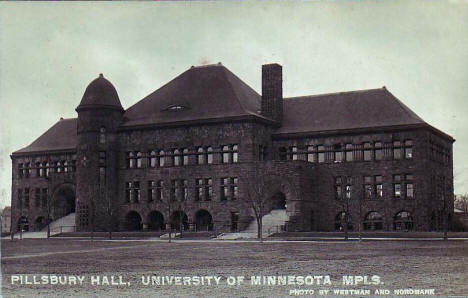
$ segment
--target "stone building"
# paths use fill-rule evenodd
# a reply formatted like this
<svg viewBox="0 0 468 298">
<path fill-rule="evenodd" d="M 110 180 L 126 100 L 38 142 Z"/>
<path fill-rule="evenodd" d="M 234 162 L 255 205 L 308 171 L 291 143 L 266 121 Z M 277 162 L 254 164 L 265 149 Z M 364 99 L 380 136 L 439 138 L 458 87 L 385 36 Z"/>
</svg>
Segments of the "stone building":
<svg viewBox="0 0 468 298">
<path fill-rule="evenodd" d="M 164 230 L 169 225 L 187 230 L 213 230 L 219 232 L 244 230 L 255 218 L 252 206 L 262 206 L 264 215 L 275 209 L 284 209 L 288 220 L 281 225 L 289 231 L 327 231 L 342 230 L 345 224 L 349 229 L 378 230 L 439 230 L 451 217 L 453 206 L 453 173 L 452 150 L 453 138 L 428 124 L 384 88 L 289 98 L 282 98 L 282 67 L 277 64 L 262 65 L 262 96 L 222 65 L 218 64 L 193 67 L 127 109 L 122 108 L 116 89 L 102 74 L 89 84 L 77 108 L 78 118 L 60 120 L 30 145 L 12 154 L 12 222 L 15 229 L 20 222 L 28 223 L 29 229 L 42 229 L 47 222 L 75 212 L 76 230 Z"/>
<path fill-rule="evenodd" d="M 11 207 L 9 206 L 7 206 L 3 208 L 1 215 L 1 231 L 2 235 L 8 233 L 10 233 L 11 229 Z"/>
</svg>

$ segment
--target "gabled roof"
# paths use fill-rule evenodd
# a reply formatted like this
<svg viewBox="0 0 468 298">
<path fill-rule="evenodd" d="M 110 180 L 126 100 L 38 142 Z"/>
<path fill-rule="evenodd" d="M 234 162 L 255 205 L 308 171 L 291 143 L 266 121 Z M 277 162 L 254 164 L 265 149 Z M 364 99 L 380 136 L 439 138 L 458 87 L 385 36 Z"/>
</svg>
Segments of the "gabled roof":
<svg viewBox="0 0 468 298">
<path fill-rule="evenodd" d="M 394 96 L 385 88 L 326 94 L 310 96 L 287 98 L 284 99 L 284 112 L 283 125 L 275 133 L 279 134 L 302 133 L 312 133 L 328 131 L 334 131 L 361 128 L 369 128 L 393 126 L 421 124 L 427 124 Z"/>
<path fill-rule="evenodd" d="M 13 154 L 26 153 L 40 152 L 47 151 L 56 151 L 71 150 L 76 149 L 77 141 L 77 118 L 72 118 L 68 119 L 64 119 L 60 120 L 56 123 L 49 129 L 32 143 L 28 146 L 17 151 L 13 152 Z"/>
<path fill-rule="evenodd" d="M 221 64 L 215 64 L 191 68 L 126 110 L 124 117 L 124 126 L 181 122 L 193 120 L 219 119 L 251 115 L 262 117 L 259 112 L 260 108 L 261 96 Z"/>
</svg>

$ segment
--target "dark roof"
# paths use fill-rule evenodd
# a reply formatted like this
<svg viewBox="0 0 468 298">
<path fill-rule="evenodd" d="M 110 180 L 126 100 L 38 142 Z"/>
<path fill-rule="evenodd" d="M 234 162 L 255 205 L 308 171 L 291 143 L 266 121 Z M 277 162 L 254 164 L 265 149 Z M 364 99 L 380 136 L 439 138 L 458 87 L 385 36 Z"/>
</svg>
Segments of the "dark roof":
<svg viewBox="0 0 468 298">
<path fill-rule="evenodd" d="M 301 97 L 285 98 L 284 103 L 284 117 L 282 127 L 277 130 L 276 133 L 295 133 L 333 131 L 350 129 L 382 127 L 404 125 L 425 124 L 425 122 L 395 97 L 385 88 L 375 89 L 335 93 Z"/>
<path fill-rule="evenodd" d="M 60 120 L 56 123 L 49 129 L 32 143 L 28 146 L 24 148 L 14 152 L 13 154 L 24 153 L 29 153 L 47 151 L 52 151 L 65 150 L 76 149 L 77 141 L 77 118 L 73 118 L 69 119 L 64 119 Z"/>
<path fill-rule="evenodd" d="M 116 108 L 122 110 L 122 107 L 116 90 L 112 83 L 105 79 L 101 73 L 99 77 L 92 81 L 87 87 L 85 91 L 81 101 L 77 109 L 96 106 L 105 107 Z"/>
<path fill-rule="evenodd" d="M 124 126 L 166 123 L 195 120 L 218 119 L 251 115 L 262 117 L 259 113 L 260 108 L 261 96 L 221 64 L 216 64 L 191 68 L 126 110 L 124 117 Z"/>
</svg>

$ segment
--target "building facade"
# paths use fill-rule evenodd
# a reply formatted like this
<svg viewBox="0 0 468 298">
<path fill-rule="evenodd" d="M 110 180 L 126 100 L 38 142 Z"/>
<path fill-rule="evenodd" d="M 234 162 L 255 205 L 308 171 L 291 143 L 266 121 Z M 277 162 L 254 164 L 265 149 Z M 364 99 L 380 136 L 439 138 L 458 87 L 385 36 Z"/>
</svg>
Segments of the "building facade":
<svg viewBox="0 0 468 298">
<path fill-rule="evenodd" d="M 267 214 L 274 209 L 285 209 L 288 218 L 284 225 L 289 231 L 333 231 L 345 228 L 356 230 L 441 230 L 451 219 L 453 208 L 453 170 L 452 147 L 454 139 L 423 121 L 385 88 L 290 98 L 282 98 L 282 67 L 277 64 L 262 65 L 262 96 L 253 90 L 225 67 L 220 64 L 193 67 L 124 111 L 114 85 L 101 75 L 89 84 L 77 109 L 78 118 L 60 120 L 30 145 L 12 154 L 12 228 L 18 229 L 20 224 L 30 230 L 41 230 L 47 222 L 74 212 L 77 231 L 104 230 L 163 230 L 169 227 L 195 231 L 213 230 L 217 232 L 242 231 L 255 219 L 254 207 Z"/>
</svg>

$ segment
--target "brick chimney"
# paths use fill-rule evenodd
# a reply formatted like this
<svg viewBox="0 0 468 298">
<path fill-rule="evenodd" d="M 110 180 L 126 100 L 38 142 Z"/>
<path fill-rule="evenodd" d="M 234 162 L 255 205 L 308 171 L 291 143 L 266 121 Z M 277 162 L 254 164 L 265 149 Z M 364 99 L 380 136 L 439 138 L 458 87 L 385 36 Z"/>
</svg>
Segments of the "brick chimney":
<svg viewBox="0 0 468 298">
<path fill-rule="evenodd" d="M 283 116 L 283 103 L 282 80 L 282 66 L 276 63 L 270 64 L 262 65 L 262 89 L 261 110 L 261 114 L 267 117 L 277 121 L 281 123 Z"/>
</svg>

